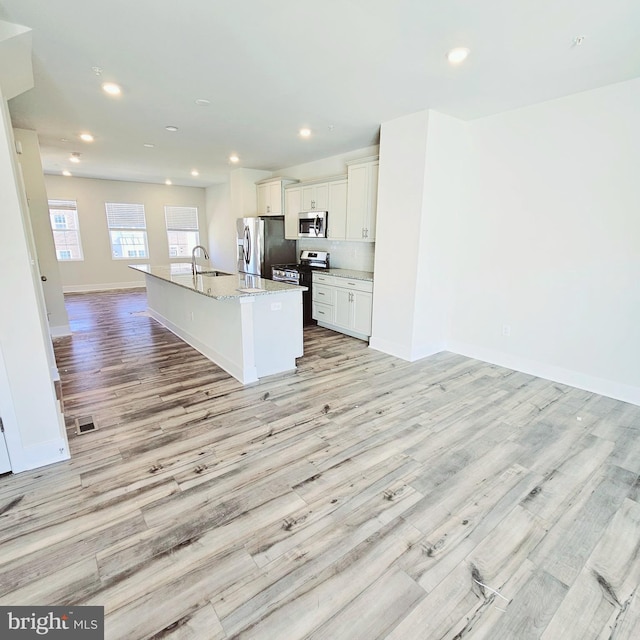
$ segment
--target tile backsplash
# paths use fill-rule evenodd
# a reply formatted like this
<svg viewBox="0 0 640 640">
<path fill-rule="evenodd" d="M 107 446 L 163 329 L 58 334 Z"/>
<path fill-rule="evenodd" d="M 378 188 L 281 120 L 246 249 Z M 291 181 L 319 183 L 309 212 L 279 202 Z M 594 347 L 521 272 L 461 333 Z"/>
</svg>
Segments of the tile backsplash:
<svg viewBox="0 0 640 640">
<path fill-rule="evenodd" d="M 345 241 L 332 240 L 328 239 L 301 239 L 297 241 L 298 256 L 301 250 L 309 250 L 328 251 L 330 254 L 330 266 L 334 268 L 341 268 L 373 272 L 375 244 L 363 242 Z"/>
</svg>

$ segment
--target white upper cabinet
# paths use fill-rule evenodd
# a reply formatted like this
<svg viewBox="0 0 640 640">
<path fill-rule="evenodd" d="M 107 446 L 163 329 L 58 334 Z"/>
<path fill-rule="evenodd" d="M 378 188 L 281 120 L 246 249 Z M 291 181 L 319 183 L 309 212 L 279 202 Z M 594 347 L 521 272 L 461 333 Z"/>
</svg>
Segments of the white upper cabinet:
<svg viewBox="0 0 640 640">
<path fill-rule="evenodd" d="M 347 181 L 346 176 L 336 176 L 319 181 L 299 183 L 288 186 L 284 189 L 285 209 L 285 238 L 290 239 L 298 239 L 298 214 L 302 211 L 328 211 L 328 238 L 344 240 L 346 231 L 347 191 Z"/>
<path fill-rule="evenodd" d="M 329 197 L 329 183 L 323 183 L 313 184 L 302 186 L 302 211 L 318 210 L 323 211 L 328 211 Z"/>
<path fill-rule="evenodd" d="M 283 202 L 284 194 L 283 190 L 286 185 L 295 183 L 295 180 L 278 178 L 261 181 L 256 184 L 257 194 L 257 215 L 283 215 L 284 211 Z"/>
<path fill-rule="evenodd" d="M 344 240 L 346 236 L 347 198 L 347 180 L 343 179 L 330 182 L 328 186 L 328 194 L 329 201 L 327 209 L 329 213 L 328 220 L 328 238 L 338 240 Z"/>
<path fill-rule="evenodd" d="M 361 160 L 348 163 L 347 217 L 346 232 L 346 240 L 375 241 L 375 228 L 377 207 L 378 174 L 379 160 L 375 159 Z"/>
<path fill-rule="evenodd" d="M 285 239 L 298 239 L 298 215 L 301 210 L 301 187 L 297 186 L 290 186 L 285 189 Z"/>
</svg>

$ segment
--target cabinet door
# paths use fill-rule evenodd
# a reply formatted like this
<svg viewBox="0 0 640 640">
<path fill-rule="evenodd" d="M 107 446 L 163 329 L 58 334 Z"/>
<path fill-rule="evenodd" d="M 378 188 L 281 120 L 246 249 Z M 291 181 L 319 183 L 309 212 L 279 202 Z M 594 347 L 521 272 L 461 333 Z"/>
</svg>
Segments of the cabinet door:
<svg viewBox="0 0 640 640">
<path fill-rule="evenodd" d="M 328 195 L 328 183 L 321 183 L 319 184 L 307 185 L 302 187 L 302 210 L 306 211 L 313 210 L 327 210 L 329 198 Z"/>
<path fill-rule="evenodd" d="M 364 222 L 365 230 L 365 239 L 368 241 L 374 241 L 376 228 L 377 206 L 378 179 L 379 167 L 379 163 L 375 162 L 370 164 L 369 171 L 368 198 L 369 202 Z"/>
<path fill-rule="evenodd" d="M 307 211 L 312 209 L 312 202 L 314 201 L 315 189 L 315 185 L 307 185 L 302 187 L 301 192 L 301 199 L 302 211 Z"/>
<path fill-rule="evenodd" d="M 364 222 L 368 201 L 368 178 L 369 174 L 367 164 L 348 166 L 347 214 L 346 238 L 352 240 L 364 240 Z"/>
<path fill-rule="evenodd" d="M 351 328 L 357 332 L 369 336 L 371 335 L 372 311 L 372 294 L 367 292 L 353 291 L 351 296 L 352 314 L 352 321 Z"/>
<path fill-rule="evenodd" d="M 262 184 L 257 186 L 257 211 L 258 215 L 263 215 L 267 214 L 268 200 L 269 196 L 268 185 L 266 184 Z"/>
<path fill-rule="evenodd" d="M 327 211 L 329 203 L 329 187 L 328 183 L 323 183 L 315 185 L 315 193 L 314 197 L 315 209 L 323 211 Z"/>
<path fill-rule="evenodd" d="M 275 181 L 277 182 L 268 183 L 268 191 L 267 214 L 270 215 L 282 215 L 283 208 L 282 207 L 282 185 L 281 181 Z"/>
<path fill-rule="evenodd" d="M 285 239 L 298 239 L 298 215 L 301 210 L 301 188 L 298 188 L 285 189 Z"/>
<path fill-rule="evenodd" d="M 329 213 L 328 220 L 328 237 L 331 239 L 346 239 L 347 203 L 347 180 L 340 180 L 328 184 L 329 200 L 327 209 Z"/>
<path fill-rule="evenodd" d="M 340 288 L 336 288 L 335 291 L 334 322 L 337 326 L 341 326 L 346 328 L 350 328 L 351 320 L 351 296 L 352 292 L 346 289 Z"/>
</svg>

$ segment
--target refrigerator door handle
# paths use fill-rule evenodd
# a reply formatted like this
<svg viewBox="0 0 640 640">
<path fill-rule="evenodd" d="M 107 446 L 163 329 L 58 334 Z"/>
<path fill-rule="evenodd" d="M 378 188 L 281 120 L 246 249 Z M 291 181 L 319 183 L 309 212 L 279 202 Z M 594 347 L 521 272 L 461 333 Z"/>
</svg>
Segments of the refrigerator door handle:
<svg viewBox="0 0 640 640">
<path fill-rule="evenodd" d="M 250 253 L 251 255 L 251 243 L 250 230 L 248 226 L 245 226 L 244 239 L 244 256 L 246 265 L 248 266 L 251 260 Z"/>
</svg>

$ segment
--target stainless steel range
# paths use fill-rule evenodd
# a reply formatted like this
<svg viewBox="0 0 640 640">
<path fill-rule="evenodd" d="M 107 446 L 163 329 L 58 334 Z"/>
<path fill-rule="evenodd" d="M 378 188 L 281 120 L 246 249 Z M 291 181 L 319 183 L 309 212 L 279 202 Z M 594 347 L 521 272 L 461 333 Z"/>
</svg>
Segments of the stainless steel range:
<svg viewBox="0 0 640 640">
<path fill-rule="evenodd" d="M 272 266 L 272 279 L 275 281 L 286 282 L 307 287 L 308 291 L 303 292 L 303 320 L 305 325 L 316 324 L 312 317 L 312 271 L 318 269 L 326 269 L 330 268 L 330 256 L 329 252 L 304 250 L 300 252 L 300 258 L 298 264 L 281 264 Z"/>
</svg>

